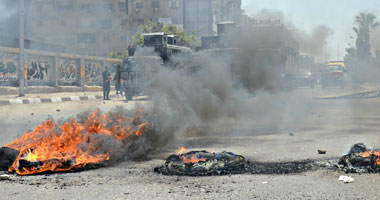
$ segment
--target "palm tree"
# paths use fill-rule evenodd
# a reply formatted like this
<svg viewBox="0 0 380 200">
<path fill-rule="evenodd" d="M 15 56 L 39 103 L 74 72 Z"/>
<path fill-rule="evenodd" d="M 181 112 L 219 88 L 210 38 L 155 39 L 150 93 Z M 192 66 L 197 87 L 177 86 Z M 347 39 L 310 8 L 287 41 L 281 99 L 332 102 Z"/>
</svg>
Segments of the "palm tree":
<svg viewBox="0 0 380 200">
<path fill-rule="evenodd" d="M 355 22 L 358 26 L 353 28 L 354 32 L 356 33 L 358 37 L 356 41 L 357 55 L 359 59 L 363 61 L 368 62 L 370 61 L 371 54 L 370 37 L 370 31 L 375 28 L 379 26 L 380 26 L 380 22 L 375 22 L 376 18 L 375 14 L 362 12 L 355 18 Z"/>
</svg>

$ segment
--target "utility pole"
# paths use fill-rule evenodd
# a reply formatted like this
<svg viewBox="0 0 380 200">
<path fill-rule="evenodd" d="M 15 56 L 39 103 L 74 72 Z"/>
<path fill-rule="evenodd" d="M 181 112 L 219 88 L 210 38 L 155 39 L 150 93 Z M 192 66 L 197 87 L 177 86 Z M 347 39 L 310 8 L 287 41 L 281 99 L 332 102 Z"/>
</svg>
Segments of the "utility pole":
<svg viewBox="0 0 380 200">
<path fill-rule="evenodd" d="M 24 67 L 24 28 L 25 21 L 24 23 L 25 17 L 25 1 L 23 0 L 19 0 L 19 44 L 19 95 L 20 97 L 25 95 L 25 90 L 24 86 L 25 82 Z"/>
</svg>

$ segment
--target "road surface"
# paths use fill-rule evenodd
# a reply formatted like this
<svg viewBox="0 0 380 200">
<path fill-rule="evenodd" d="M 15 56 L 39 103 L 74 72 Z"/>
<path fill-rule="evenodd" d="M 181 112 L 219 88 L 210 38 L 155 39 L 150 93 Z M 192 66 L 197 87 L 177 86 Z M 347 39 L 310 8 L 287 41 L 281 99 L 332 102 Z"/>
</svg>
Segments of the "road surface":
<svg viewBox="0 0 380 200">
<path fill-rule="evenodd" d="M 203 149 L 217 151 L 230 151 L 243 155 L 251 161 L 293 161 L 310 159 L 319 160 L 337 158 L 349 150 L 351 145 L 362 142 L 371 147 L 380 147 L 379 133 L 380 129 L 380 99 L 332 100 L 319 100 L 312 97 L 343 92 L 338 89 L 315 89 L 301 88 L 289 93 L 261 94 L 246 100 L 252 109 L 249 114 L 244 114 L 240 120 L 231 122 L 231 126 L 222 126 L 210 133 L 200 136 L 177 138 L 176 143 L 157 153 L 151 160 L 136 162 L 122 162 L 109 167 L 75 173 L 67 173 L 24 177 L 12 176 L 13 181 L 0 181 L 1 194 L 0 199 L 176 199 L 379 199 L 380 181 L 378 174 L 350 174 L 356 181 L 346 185 L 337 179 L 345 173 L 320 169 L 298 174 L 278 175 L 253 175 L 249 174 L 211 177 L 187 177 L 165 176 L 154 173 L 153 168 L 162 164 L 164 159 L 180 145 L 184 145 L 191 150 Z M 99 108 L 106 111 L 118 106 L 133 108 L 133 103 L 126 104 L 120 100 L 105 102 L 99 101 L 73 102 L 55 104 L 27 105 L 15 105 L 0 107 L 0 114 L 2 131 L 0 135 L 0 145 L 5 145 L 28 130 L 33 128 L 50 116 L 56 119 L 66 119 L 81 112 Z M 327 149 L 327 155 L 318 155 L 317 149 Z"/>
</svg>

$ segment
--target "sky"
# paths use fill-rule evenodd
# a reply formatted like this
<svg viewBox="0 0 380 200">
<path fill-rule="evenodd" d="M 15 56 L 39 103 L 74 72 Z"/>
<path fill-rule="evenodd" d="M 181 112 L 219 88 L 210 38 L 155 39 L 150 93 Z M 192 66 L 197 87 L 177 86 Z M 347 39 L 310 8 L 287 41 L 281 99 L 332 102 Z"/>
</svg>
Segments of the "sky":
<svg viewBox="0 0 380 200">
<path fill-rule="evenodd" d="M 378 16 L 378 21 L 380 21 L 380 0 L 242 0 L 242 6 L 247 15 L 251 16 L 255 13 L 263 9 L 269 9 L 271 10 L 282 11 L 289 20 L 296 26 L 309 32 L 315 27 L 319 25 L 325 25 L 334 30 L 334 32 L 329 41 L 328 49 L 330 53 L 330 59 L 337 59 L 341 60 L 345 52 L 345 48 L 349 46 L 348 44 L 350 43 L 354 44 L 354 40 L 349 38 L 352 36 L 356 36 L 352 30 L 355 16 L 362 11 L 371 12 Z"/>
</svg>

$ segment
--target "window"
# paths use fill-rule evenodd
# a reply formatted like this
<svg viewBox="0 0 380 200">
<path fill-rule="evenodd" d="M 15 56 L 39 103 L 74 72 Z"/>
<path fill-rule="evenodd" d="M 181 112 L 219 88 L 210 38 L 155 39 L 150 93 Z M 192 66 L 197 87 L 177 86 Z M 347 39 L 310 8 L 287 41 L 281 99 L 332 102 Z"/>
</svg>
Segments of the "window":
<svg viewBox="0 0 380 200">
<path fill-rule="evenodd" d="M 127 25 L 128 23 L 128 19 L 121 19 L 120 21 L 120 25 Z"/>
<path fill-rule="evenodd" d="M 73 4 L 57 4 L 59 5 L 54 5 L 54 9 L 57 11 L 66 11 L 73 10 Z"/>
<path fill-rule="evenodd" d="M 106 3 L 106 5 L 105 3 L 103 7 L 104 9 L 108 14 L 112 14 L 114 11 L 114 4 L 110 3 Z"/>
<path fill-rule="evenodd" d="M 123 12 L 127 11 L 127 3 L 125 2 L 119 2 L 118 7 L 119 5 L 119 12 Z"/>
<path fill-rule="evenodd" d="M 107 20 L 102 20 L 101 23 L 101 28 L 104 29 L 111 29 L 112 27 L 112 19 L 105 19 Z"/>
<path fill-rule="evenodd" d="M 109 35 L 105 35 L 104 38 L 105 43 L 106 42 L 110 41 L 110 39 Z"/>
<path fill-rule="evenodd" d="M 96 43 L 96 34 L 92 33 L 85 33 L 83 34 L 78 34 L 77 37 L 78 43 Z"/>
<path fill-rule="evenodd" d="M 136 9 L 143 9 L 144 7 L 144 2 L 136 2 Z"/>
<path fill-rule="evenodd" d="M 136 22 L 138 22 L 138 25 L 143 25 L 144 24 L 144 20 L 142 19 L 140 19 Z"/>
<path fill-rule="evenodd" d="M 160 2 L 155 0 L 156 1 L 152 1 L 152 8 L 155 9 L 155 8 L 158 9 L 160 8 Z"/>
<path fill-rule="evenodd" d="M 38 22 L 36 22 L 38 27 L 42 27 L 43 25 L 43 21 L 41 20 L 35 20 Z"/>
<path fill-rule="evenodd" d="M 127 42 L 127 36 L 123 35 L 121 36 L 120 37 L 120 41 L 123 42 Z"/>
<path fill-rule="evenodd" d="M 42 12 L 42 7 L 44 6 L 40 5 L 37 5 L 36 10 L 37 8 L 37 12 Z"/>
<path fill-rule="evenodd" d="M 169 8 L 174 9 L 178 8 L 179 7 L 179 3 L 178 0 L 170 0 L 168 1 L 169 5 Z"/>
<path fill-rule="evenodd" d="M 80 6 L 80 10 L 83 12 L 91 13 L 93 10 L 94 6 L 90 4 L 81 4 Z"/>
<path fill-rule="evenodd" d="M 63 26 L 66 26 L 66 21 L 64 20 L 60 20 L 60 24 Z"/>
</svg>

